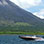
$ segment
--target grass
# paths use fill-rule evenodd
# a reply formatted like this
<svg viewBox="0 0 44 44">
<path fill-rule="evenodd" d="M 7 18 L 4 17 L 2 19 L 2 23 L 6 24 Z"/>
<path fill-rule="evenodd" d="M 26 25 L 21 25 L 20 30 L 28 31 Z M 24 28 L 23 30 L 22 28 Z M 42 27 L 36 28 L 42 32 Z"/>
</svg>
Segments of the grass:
<svg viewBox="0 0 44 44">
<path fill-rule="evenodd" d="M 16 34 L 27 35 L 44 35 L 44 33 L 38 32 L 0 32 L 0 34 Z"/>
</svg>

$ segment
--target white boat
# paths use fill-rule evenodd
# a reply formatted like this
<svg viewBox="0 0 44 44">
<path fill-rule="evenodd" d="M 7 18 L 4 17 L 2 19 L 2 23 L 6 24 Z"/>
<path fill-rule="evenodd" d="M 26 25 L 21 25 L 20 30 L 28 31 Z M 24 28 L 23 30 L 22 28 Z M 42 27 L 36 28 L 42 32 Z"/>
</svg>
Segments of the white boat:
<svg viewBox="0 0 44 44">
<path fill-rule="evenodd" d="M 44 41 L 44 38 L 40 37 L 36 37 L 35 35 L 33 36 L 18 36 L 22 39 L 27 40 L 33 40 L 40 41 Z"/>
</svg>

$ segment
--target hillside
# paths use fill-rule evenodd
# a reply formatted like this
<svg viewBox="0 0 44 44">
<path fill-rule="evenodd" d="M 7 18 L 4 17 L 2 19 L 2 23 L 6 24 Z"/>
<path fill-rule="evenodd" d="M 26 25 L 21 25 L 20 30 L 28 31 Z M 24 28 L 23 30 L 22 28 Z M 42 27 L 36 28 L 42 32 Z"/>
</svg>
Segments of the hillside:
<svg viewBox="0 0 44 44">
<path fill-rule="evenodd" d="M 0 31 L 33 31 L 31 30 L 36 31 L 36 30 L 39 31 L 43 32 L 44 30 L 44 26 L 43 28 L 44 24 L 43 21 L 39 18 L 35 16 L 31 13 L 26 11 L 19 7 L 15 4 L 9 0 L 4 0 L 0 0 L 1 4 L 0 5 Z M 6 3 L 3 2 L 5 1 Z"/>
</svg>

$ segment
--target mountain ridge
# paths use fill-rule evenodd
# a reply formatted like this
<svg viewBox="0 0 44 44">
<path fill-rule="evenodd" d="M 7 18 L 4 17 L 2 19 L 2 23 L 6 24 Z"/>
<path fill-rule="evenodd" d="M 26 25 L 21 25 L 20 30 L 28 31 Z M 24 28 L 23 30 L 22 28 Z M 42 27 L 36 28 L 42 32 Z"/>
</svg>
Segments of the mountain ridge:
<svg viewBox="0 0 44 44">
<path fill-rule="evenodd" d="M 28 28 L 29 31 L 31 29 L 33 30 L 33 29 L 38 29 L 39 30 L 39 29 L 41 30 L 41 29 L 44 29 L 43 26 L 44 26 L 44 24 L 43 21 L 39 18 L 35 16 L 31 13 L 30 12 L 24 10 L 9 0 L 5 0 L 8 3 L 8 5 L 0 5 L 0 28 L 2 29 L 1 26 L 3 27 L 3 29 L 8 29 L 8 28 L 12 30 L 15 30 L 15 29 L 17 30 L 18 28 L 24 30 Z M 27 23 L 30 24 L 29 26 L 26 27 L 22 25 L 23 24 L 27 25 Z M 13 27 L 10 27 L 10 26 L 15 25 Z M 6 28 L 6 26 L 9 26 Z M 32 25 L 31 27 L 30 25 Z M 3 0 L 2 1 L 3 2 Z M 13 28 L 15 28 L 13 29 Z M 40 29 L 40 28 L 42 28 Z M 20 22 L 20 23 L 19 22 Z M 19 23 L 19 24 L 18 23 Z M 21 23 L 21 24 L 20 23 Z M 17 24 L 18 24 L 18 25 Z M 20 24 L 20 25 L 19 24 Z M 16 28 L 17 27 L 17 28 Z M 12 28 L 12 29 L 11 28 Z"/>
</svg>

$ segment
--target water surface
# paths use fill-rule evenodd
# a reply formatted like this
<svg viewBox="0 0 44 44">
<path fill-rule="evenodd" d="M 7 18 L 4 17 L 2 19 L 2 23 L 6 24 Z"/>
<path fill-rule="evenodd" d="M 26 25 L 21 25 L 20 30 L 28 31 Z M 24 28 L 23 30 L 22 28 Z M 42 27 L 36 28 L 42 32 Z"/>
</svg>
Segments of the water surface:
<svg viewBox="0 0 44 44">
<path fill-rule="evenodd" d="M 0 44 L 44 44 L 44 41 L 27 41 L 22 39 L 18 37 L 20 35 L 0 35 Z"/>
</svg>

